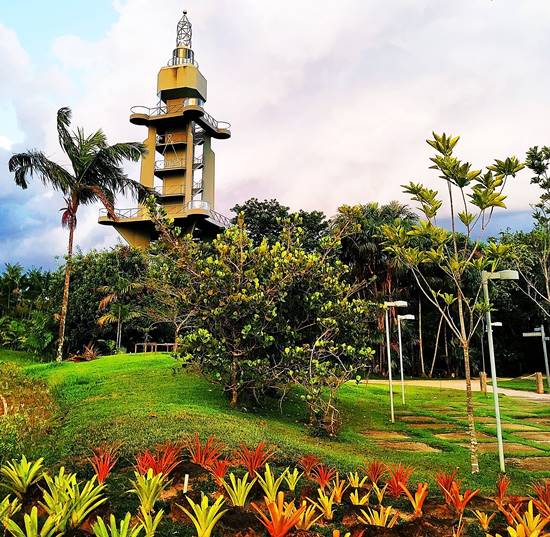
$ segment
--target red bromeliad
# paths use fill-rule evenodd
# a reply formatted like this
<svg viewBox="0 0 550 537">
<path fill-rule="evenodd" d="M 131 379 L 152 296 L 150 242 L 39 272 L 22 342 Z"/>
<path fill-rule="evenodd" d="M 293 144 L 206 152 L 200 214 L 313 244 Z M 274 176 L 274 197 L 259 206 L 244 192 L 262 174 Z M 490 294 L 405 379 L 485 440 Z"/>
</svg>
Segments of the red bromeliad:
<svg viewBox="0 0 550 537">
<path fill-rule="evenodd" d="M 453 482 L 456 482 L 460 489 L 460 481 L 456 479 L 457 474 L 459 469 L 457 468 L 451 472 L 438 472 L 436 475 L 436 480 L 437 484 L 441 491 L 444 497 L 446 498 L 447 493 L 451 488 Z"/>
<path fill-rule="evenodd" d="M 264 442 L 260 442 L 255 449 L 249 449 L 246 445 L 242 444 L 236 453 L 236 455 L 241 464 L 246 468 L 251 477 L 255 476 L 258 469 L 264 466 L 267 462 L 274 454 L 273 450 L 266 449 L 266 445 Z"/>
<path fill-rule="evenodd" d="M 448 505 L 452 506 L 460 517 L 462 517 L 467 506 L 475 496 L 479 493 L 479 489 L 473 490 L 473 491 L 469 489 L 465 490 L 464 494 L 461 495 L 459 485 L 457 481 L 453 481 L 449 490 L 444 491 L 444 495 Z"/>
<path fill-rule="evenodd" d="M 546 479 L 532 485 L 532 488 L 537 498 L 533 498 L 533 502 L 538 511 L 546 518 L 550 518 L 550 479 Z"/>
<path fill-rule="evenodd" d="M 298 465 L 303 472 L 308 479 L 311 475 L 311 473 L 316 466 L 320 464 L 320 460 L 316 456 L 312 454 L 307 455 L 303 456 L 298 459 Z"/>
<path fill-rule="evenodd" d="M 187 448 L 192 462 L 201 466 L 206 469 L 210 468 L 214 463 L 214 462 L 220 458 L 224 446 L 215 440 L 213 436 L 211 436 L 205 441 L 204 447 L 201 443 L 198 433 L 195 433 L 194 438 L 188 441 Z"/>
<path fill-rule="evenodd" d="M 408 481 L 414 470 L 412 467 L 408 467 L 401 464 L 397 464 L 387 468 L 390 475 L 387 491 L 390 496 L 397 499 L 403 492 L 403 487 L 407 486 Z"/>
<path fill-rule="evenodd" d="M 363 469 L 364 469 L 365 473 L 368 477 L 372 483 L 377 484 L 387 471 L 387 466 L 382 462 L 378 460 L 374 460 L 369 463 L 364 465 Z"/>
<path fill-rule="evenodd" d="M 217 483 L 220 485 L 224 479 L 230 466 L 233 465 L 229 459 L 217 459 L 208 469 L 209 471 L 214 477 Z"/>
<path fill-rule="evenodd" d="M 98 483 L 103 484 L 118 460 L 118 446 L 114 445 L 106 447 L 100 447 L 93 450 L 93 455 L 88 459 L 94 470 Z"/>
<path fill-rule="evenodd" d="M 165 476 L 169 475 L 181 461 L 181 447 L 173 443 L 166 443 L 157 447 L 153 453 L 148 450 L 136 455 L 136 469 L 140 474 L 145 475 L 151 468 L 156 475 L 161 473 Z"/>
<path fill-rule="evenodd" d="M 318 483 L 319 487 L 324 491 L 326 486 L 327 486 L 334 476 L 336 472 L 335 468 L 327 466 L 323 464 L 319 464 L 315 466 L 311 473 L 311 478 Z"/>
</svg>

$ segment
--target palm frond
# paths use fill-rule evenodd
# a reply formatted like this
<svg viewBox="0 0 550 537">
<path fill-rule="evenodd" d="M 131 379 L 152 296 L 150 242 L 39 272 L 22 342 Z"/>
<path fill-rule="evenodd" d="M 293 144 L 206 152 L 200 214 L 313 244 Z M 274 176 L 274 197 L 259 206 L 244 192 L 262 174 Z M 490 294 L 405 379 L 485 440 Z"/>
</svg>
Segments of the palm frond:
<svg viewBox="0 0 550 537">
<path fill-rule="evenodd" d="M 77 154 L 78 153 L 78 149 L 74 139 L 74 135 L 69 130 L 72 113 L 69 107 L 63 107 L 58 110 L 57 115 L 57 127 L 59 143 L 62 148 L 72 162 Z"/>
<path fill-rule="evenodd" d="M 26 152 L 15 154 L 10 158 L 8 165 L 9 171 L 15 174 L 15 183 L 25 190 L 28 186 L 28 181 L 30 177 L 36 177 L 40 179 L 43 184 L 52 186 L 55 190 L 63 192 L 65 194 L 69 193 L 74 183 L 74 177 L 65 169 L 47 158 L 42 152 L 34 150 L 30 150 Z"/>
</svg>

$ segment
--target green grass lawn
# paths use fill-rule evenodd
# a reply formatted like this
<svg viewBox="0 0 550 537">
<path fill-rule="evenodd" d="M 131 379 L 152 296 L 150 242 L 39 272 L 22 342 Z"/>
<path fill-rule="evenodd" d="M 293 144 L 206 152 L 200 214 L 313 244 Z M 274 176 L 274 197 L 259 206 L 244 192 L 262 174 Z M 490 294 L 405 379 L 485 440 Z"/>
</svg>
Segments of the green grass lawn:
<svg viewBox="0 0 550 537">
<path fill-rule="evenodd" d="M 534 392 L 536 391 L 536 385 L 534 377 L 533 378 L 525 379 L 518 378 L 504 381 L 499 381 L 498 383 L 499 387 Z M 546 378 L 544 375 L 543 377 L 545 393 L 550 393 L 550 391 L 547 385 Z"/>
<path fill-rule="evenodd" d="M 291 395 L 280 410 L 276 400 L 269 404 L 269 410 L 230 409 L 219 387 L 211 384 L 195 373 L 173 371 L 174 361 L 164 354 L 138 354 L 111 356 L 85 363 L 37 363 L 22 354 L 0 351 L 0 360 L 16 361 L 32 377 L 46 381 L 60 408 L 50 435 L 34 444 L 32 456 L 44 455 L 49 463 L 63 462 L 70 464 L 85 460 L 91 448 L 105 442 L 121 441 L 126 454 L 171 439 L 181 439 L 196 431 L 204 437 L 213 434 L 231 448 L 243 443 L 254 444 L 263 439 L 278 446 L 280 461 L 292 460 L 304 453 L 315 453 L 326 462 L 337 464 L 344 470 L 351 469 L 369 459 L 379 458 L 388 463 L 400 462 L 415 466 L 415 477 L 432 481 L 437 471 L 459 467 L 467 485 L 483 488 L 487 494 L 493 490 L 498 466 L 496 454 L 481 454 L 480 459 L 482 471 L 476 478 L 469 475 L 469 453 L 459 442 L 436 437 L 440 432 L 465 430 L 464 395 L 461 391 L 432 388 L 408 387 L 406 407 L 396 396 L 397 423 L 389 423 L 388 388 L 384 385 L 347 385 L 342 389 L 340 401 L 345 425 L 340 436 L 335 440 L 312 437 L 304 428 L 305 412 L 297 394 Z M 504 423 L 521 424 L 526 417 L 550 417 L 547 406 L 502 396 L 502 412 Z M 421 442 L 440 451 L 435 453 L 397 451 L 394 444 L 383 446 L 373 436 L 373 431 L 401 433 L 410 441 Z M 490 435 L 495 433 L 491 420 L 492 398 L 476 393 L 476 413 L 487 423 L 479 423 L 479 429 Z M 525 483 L 549 473 L 528 473 L 510 465 L 509 470 L 515 492 L 525 492 Z M 410 425 L 416 415 L 442 423 L 439 429 Z M 505 441 L 534 446 L 533 442 L 519 438 L 513 432 L 505 432 Z M 541 447 L 540 455 L 550 455 L 550 447 Z"/>
</svg>

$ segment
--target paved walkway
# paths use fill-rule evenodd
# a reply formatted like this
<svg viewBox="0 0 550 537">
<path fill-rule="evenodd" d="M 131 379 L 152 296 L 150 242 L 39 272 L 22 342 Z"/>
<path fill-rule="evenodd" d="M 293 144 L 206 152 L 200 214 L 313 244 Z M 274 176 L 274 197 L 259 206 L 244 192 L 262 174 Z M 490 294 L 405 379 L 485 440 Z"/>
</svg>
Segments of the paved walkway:
<svg viewBox="0 0 550 537">
<path fill-rule="evenodd" d="M 466 382 L 462 379 L 455 379 L 451 380 L 443 379 L 423 379 L 421 380 L 406 380 L 405 385 L 409 386 L 430 387 L 430 388 L 466 390 Z M 498 387 L 499 394 L 537 402 L 550 403 L 550 394 L 538 394 L 534 392 L 503 388 Z M 477 392 L 481 391 L 478 378 L 472 380 L 472 389 Z M 388 380 L 376 379 L 370 379 L 367 383 L 376 384 L 387 384 Z M 398 388 L 400 384 L 400 380 L 394 380 L 394 389 Z M 492 393 L 492 387 L 489 383 L 487 391 Z M 505 381 L 510 379 L 501 379 Z"/>
</svg>

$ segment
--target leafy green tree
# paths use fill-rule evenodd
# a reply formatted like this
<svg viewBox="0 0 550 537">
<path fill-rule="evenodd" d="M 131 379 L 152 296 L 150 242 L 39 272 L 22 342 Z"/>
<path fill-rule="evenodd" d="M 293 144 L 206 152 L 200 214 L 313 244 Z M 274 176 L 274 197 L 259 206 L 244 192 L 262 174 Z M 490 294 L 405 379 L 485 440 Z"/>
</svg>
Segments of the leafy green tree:
<svg viewBox="0 0 550 537">
<path fill-rule="evenodd" d="M 400 224 L 389 224 L 381 227 L 386 239 L 386 249 L 409 268 L 424 295 L 440 313 L 462 348 L 466 381 L 466 402 L 470 440 L 471 468 L 473 473 L 479 472 L 477 439 L 475 427 L 471 381 L 470 342 L 476 331 L 481 316 L 489 305 L 482 303 L 480 272 L 484 270 L 494 270 L 498 261 L 506 251 L 506 247 L 493 242 L 481 243 L 479 231 L 486 229 L 495 208 L 505 208 L 503 189 L 508 178 L 513 177 L 525 166 L 515 157 L 497 160 L 484 171 L 473 169 L 470 163 L 459 160 L 453 153 L 459 137 L 433 134 L 433 139 L 426 141 L 437 152 L 430 160 L 447 188 L 451 227 L 450 231 L 437 225 L 436 220 L 440 214 L 443 203 L 436 191 L 411 181 L 403 190 L 416 202 L 423 217 L 409 229 Z M 453 293 L 445 292 L 433 287 L 425 276 L 425 266 L 437 268 L 452 285 Z"/>
<path fill-rule="evenodd" d="M 60 146 L 71 162 L 71 169 L 65 168 L 49 159 L 43 152 L 31 150 L 13 155 L 9 161 L 9 171 L 14 172 L 16 184 L 25 190 L 28 186 L 28 180 L 34 176 L 63 195 L 66 205 L 63 209 L 61 222 L 69 231 L 63 295 L 59 317 L 59 334 L 56 360 L 62 361 L 68 303 L 73 251 L 74 234 L 77 222 L 77 213 L 80 206 L 98 202 L 102 203 L 112 218 L 116 219 L 113 207 L 115 196 L 119 193 L 131 193 L 138 194 L 143 190 L 139 183 L 127 177 L 123 170 L 125 160 L 136 161 L 146 152 L 143 144 L 133 142 L 108 145 L 106 137 L 101 129 L 87 136 L 81 128 L 73 132 L 69 131 L 71 116 L 70 108 L 61 108 L 57 114 L 57 129 Z"/>
<path fill-rule="evenodd" d="M 282 205 L 275 199 L 260 201 L 254 197 L 241 204 L 237 204 L 230 210 L 237 215 L 233 218 L 233 223 L 237 222 L 238 215 L 242 214 L 246 223 L 247 232 L 255 245 L 259 245 L 265 238 L 268 244 L 272 244 L 278 240 L 283 229 L 285 222 L 292 218 L 299 222 L 303 233 L 301 239 L 303 248 L 307 251 L 312 251 L 318 248 L 321 240 L 328 232 L 328 223 L 324 214 L 320 211 L 309 211 L 300 210 L 295 213 L 291 212 L 289 207 Z"/>
<path fill-rule="evenodd" d="M 257 246 L 249 235 L 242 214 L 236 223 L 215 239 L 210 248 L 204 248 L 189 236 L 179 234 L 162 208 L 151 206 L 150 210 L 161 236 L 162 246 L 155 255 L 158 266 L 155 276 L 165 278 L 169 273 L 168 285 L 162 287 L 162 302 L 169 284 L 178 287 L 177 296 L 184 297 L 187 308 L 186 325 L 177 350 L 184 364 L 197 364 L 208 377 L 221 384 L 228 395 L 231 407 L 252 398 L 261 404 L 266 393 L 275 390 L 284 395 L 290 386 L 298 384 L 304 388 L 312 426 L 329 434 L 336 434 L 340 421 L 336 404 L 339 387 L 369 365 L 373 353 L 367 345 L 369 337 L 368 324 L 371 319 L 369 304 L 357 295 L 358 288 L 347 281 L 347 268 L 333 253 L 339 242 L 339 237 L 326 237 L 316 252 L 307 252 L 301 245 L 302 227 L 291 221 L 284 223 L 280 237 L 270 245 L 265 237 Z"/>
</svg>

